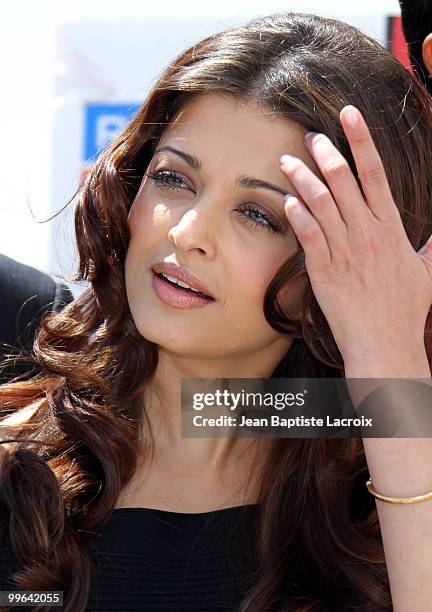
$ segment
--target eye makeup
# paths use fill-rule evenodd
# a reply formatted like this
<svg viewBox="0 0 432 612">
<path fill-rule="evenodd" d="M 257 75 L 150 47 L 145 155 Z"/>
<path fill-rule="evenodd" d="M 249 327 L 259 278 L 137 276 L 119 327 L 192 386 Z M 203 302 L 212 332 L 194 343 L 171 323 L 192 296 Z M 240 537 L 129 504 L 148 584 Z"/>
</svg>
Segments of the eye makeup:
<svg viewBox="0 0 432 612">
<path fill-rule="evenodd" d="M 251 203 L 247 203 L 236 209 L 237 212 L 243 213 L 243 222 L 248 223 L 252 226 L 259 229 L 263 229 L 277 233 L 284 231 L 279 228 L 279 224 L 268 214 L 258 209 L 253 207 Z M 154 172 L 148 172 L 144 174 L 155 183 L 162 190 L 172 190 L 174 191 L 189 190 L 193 191 L 185 182 L 184 178 L 178 173 L 172 170 L 161 170 Z M 254 219 L 251 215 L 255 215 L 259 217 Z"/>
</svg>

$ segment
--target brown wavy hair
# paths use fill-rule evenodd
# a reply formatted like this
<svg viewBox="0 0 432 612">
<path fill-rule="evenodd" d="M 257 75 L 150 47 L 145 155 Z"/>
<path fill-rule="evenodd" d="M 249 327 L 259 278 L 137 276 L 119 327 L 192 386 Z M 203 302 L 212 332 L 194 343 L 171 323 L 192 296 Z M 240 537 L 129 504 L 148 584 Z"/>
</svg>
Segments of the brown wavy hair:
<svg viewBox="0 0 432 612">
<path fill-rule="evenodd" d="M 157 346 L 139 335 L 130 313 L 125 291 L 124 264 L 129 238 L 128 213 L 156 145 L 172 118 L 192 96 L 213 92 L 252 102 L 310 130 L 327 134 L 357 172 L 338 118 L 343 105 L 354 104 L 365 116 L 386 169 L 390 185 L 412 246 L 418 251 L 432 232 L 432 155 L 430 144 L 432 125 L 430 101 L 419 82 L 380 45 L 349 25 L 316 16 L 289 13 L 267 16 L 205 38 L 179 55 L 159 77 L 139 112 L 123 132 L 98 159 L 81 190 L 76 210 L 75 223 L 80 260 L 77 279 L 89 281 L 89 287 L 60 313 L 44 316 L 33 349 L 34 376 L 0 387 L 2 417 L 30 409 L 19 426 L 8 425 L 0 488 L 0 521 L 23 568 L 13 576 L 20 590 L 64 590 L 66 612 L 84 612 L 89 594 L 93 568 L 90 556 L 95 535 L 107 524 L 120 492 L 136 471 L 140 452 L 139 427 L 146 415 L 141 402 L 143 389 L 154 373 L 158 362 Z M 392 610 L 389 584 L 375 503 L 364 486 L 368 473 L 361 439 L 275 439 L 266 464 L 252 544 L 260 566 L 239 608 L 240 612 L 357 610 L 372 612 Z M 343 360 L 307 278 L 302 248 L 278 270 L 267 290 L 263 306 L 267 322 L 275 329 L 295 338 L 292 346 L 271 377 L 344 378 Z M 290 316 L 276 298 L 280 289 L 301 279 L 307 280 L 300 318 Z M 150 427 L 146 427 L 145 452 L 151 454 L 154 442 Z"/>
</svg>

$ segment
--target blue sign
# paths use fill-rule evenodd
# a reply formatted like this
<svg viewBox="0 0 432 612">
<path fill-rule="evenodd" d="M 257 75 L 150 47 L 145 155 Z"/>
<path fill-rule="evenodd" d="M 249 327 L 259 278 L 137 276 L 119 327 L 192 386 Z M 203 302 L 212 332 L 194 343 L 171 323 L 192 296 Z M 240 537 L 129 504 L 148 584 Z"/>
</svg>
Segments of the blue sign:
<svg viewBox="0 0 432 612">
<path fill-rule="evenodd" d="M 85 108 L 84 150 L 83 154 L 85 162 L 92 161 L 104 150 L 127 125 L 139 108 L 140 104 L 102 104 L 88 103 Z"/>
</svg>

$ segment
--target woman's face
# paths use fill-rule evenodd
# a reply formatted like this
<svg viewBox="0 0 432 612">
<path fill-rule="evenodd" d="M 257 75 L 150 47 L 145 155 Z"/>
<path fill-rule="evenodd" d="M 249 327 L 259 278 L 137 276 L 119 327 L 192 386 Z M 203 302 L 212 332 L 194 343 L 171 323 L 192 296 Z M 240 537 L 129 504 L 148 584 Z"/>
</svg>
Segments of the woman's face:
<svg viewBox="0 0 432 612">
<path fill-rule="evenodd" d="M 294 340 L 278 333 L 266 322 L 263 312 L 264 294 L 278 267 L 298 250 L 298 243 L 284 212 L 284 193 L 294 191 L 280 170 L 279 157 L 285 153 L 291 153 L 314 166 L 303 144 L 304 130 L 285 120 L 264 115 L 258 109 L 227 96 L 206 94 L 192 99 L 177 115 L 163 135 L 152 158 L 130 212 L 131 237 L 125 267 L 127 293 L 132 316 L 141 335 L 174 354 L 200 359 L 237 358 L 277 348 L 283 356 Z M 181 291 L 151 271 L 157 265 L 165 262 L 184 267 L 197 277 L 214 300 L 196 300 L 196 293 Z M 300 294 L 292 296 L 292 303 L 297 303 Z"/>
</svg>

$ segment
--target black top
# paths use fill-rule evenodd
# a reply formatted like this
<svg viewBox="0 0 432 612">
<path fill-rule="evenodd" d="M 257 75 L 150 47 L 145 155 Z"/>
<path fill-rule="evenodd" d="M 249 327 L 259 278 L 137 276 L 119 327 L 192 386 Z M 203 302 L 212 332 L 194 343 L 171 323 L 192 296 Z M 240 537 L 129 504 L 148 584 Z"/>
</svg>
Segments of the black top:
<svg viewBox="0 0 432 612">
<path fill-rule="evenodd" d="M 257 568 L 250 549 L 252 525 L 258 506 L 253 504 L 201 513 L 181 513 L 145 508 L 120 508 L 114 510 L 107 525 L 96 539 L 92 557 L 95 567 L 87 612 L 126 612 L 130 611 L 199 612 L 236 610 L 242 596 L 253 582 L 253 571 Z M 6 541 L 0 548 L 0 590 L 17 590 L 6 578 L 20 566 Z M 19 607 L 12 610 L 24 610 L 28 608 Z"/>
</svg>

